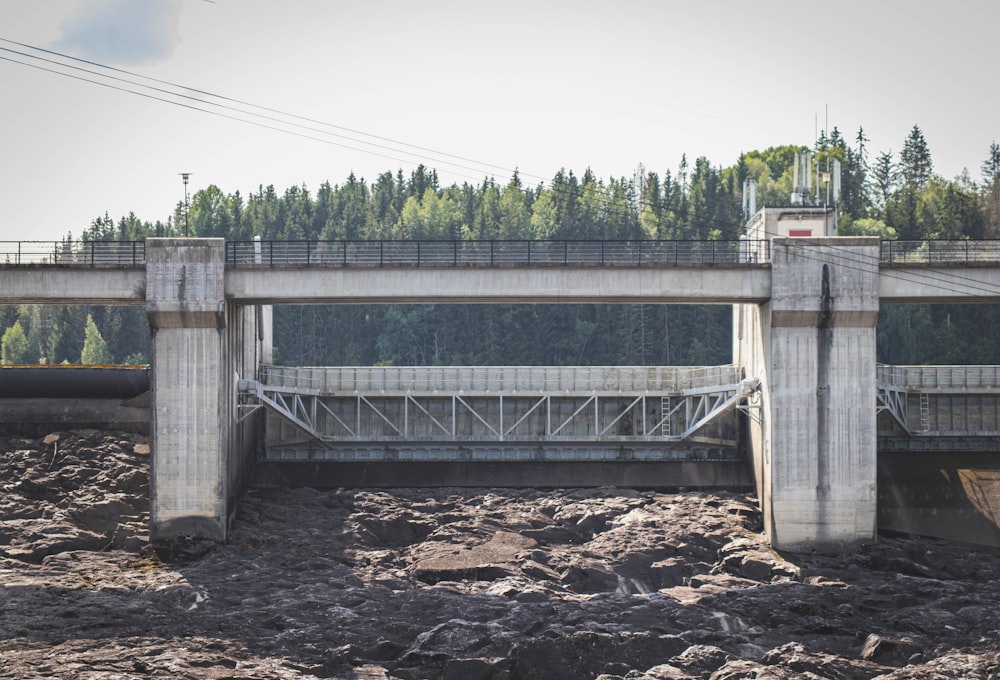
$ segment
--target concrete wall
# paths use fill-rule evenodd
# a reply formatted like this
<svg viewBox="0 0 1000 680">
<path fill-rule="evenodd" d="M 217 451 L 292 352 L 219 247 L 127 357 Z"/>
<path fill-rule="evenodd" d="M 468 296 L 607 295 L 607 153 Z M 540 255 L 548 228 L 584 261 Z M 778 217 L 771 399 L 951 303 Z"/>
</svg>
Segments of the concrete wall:
<svg viewBox="0 0 1000 680">
<path fill-rule="evenodd" d="M 737 308 L 733 361 L 747 365 L 747 375 L 762 379 L 762 408 L 751 421 L 750 437 L 759 496 L 769 540 L 776 548 L 792 550 L 841 547 L 874 538 L 876 523 L 876 420 L 875 327 L 878 309 L 878 239 L 775 239 L 772 245 L 772 300 L 767 305 Z"/>
<path fill-rule="evenodd" d="M 231 436 L 226 454 L 227 464 L 227 488 L 226 499 L 229 517 L 234 511 L 240 494 L 249 484 L 253 471 L 253 465 L 256 455 L 263 446 L 264 428 L 264 414 L 258 411 L 248 416 L 240 409 L 236 382 L 239 378 L 256 377 L 259 366 L 272 362 L 272 310 L 270 306 L 242 306 L 229 302 L 227 306 L 227 345 L 225 374 L 230 377 L 225 386 L 226 390 L 227 409 L 230 414 Z"/>
</svg>

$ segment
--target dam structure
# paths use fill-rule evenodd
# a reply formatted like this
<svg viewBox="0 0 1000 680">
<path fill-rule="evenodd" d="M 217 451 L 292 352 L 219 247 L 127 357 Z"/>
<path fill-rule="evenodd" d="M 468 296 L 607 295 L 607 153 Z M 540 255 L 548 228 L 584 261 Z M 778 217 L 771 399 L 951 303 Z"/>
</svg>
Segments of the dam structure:
<svg viewBox="0 0 1000 680">
<path fill-rule="evenodd" d="M 275 242 L 156 238 L 134 243 L 59 244 L 39 255 L 26 244 L 7 244 L 0 270 L 0 300 L 5 304 L 143 304 L 151 326 L 151 534 L 154 540 L 193 535 L 223 541 L 239 495 L 253 477 L 284 465 L 318 465 L 327 459 L 354 466 L 357 478 L 381 455 L 446 470 L 458 465 L 548 464 L 563 456 L 571 463 L 631 468 L 646 486 L 683 486 L 701 473 L 679 471 L 705 458 L 733 464 L 732 441 L 745 444 L 770 543 L 781 550 L 847 546 L 875 538 L 877 509 L 877 455 L 884 418 L 895 418 L 902 428 L 880 440 L 955 431 L 931 427 L 944 418 L 912 383 L 879 372 L 875 360 L 875 325 L 880 302 L 996 302 L 1000 297 L 1000 249 L 995 242 L 881 242 L 876 238 L 840 238 L 819 236 L 748 238 L 733 242 L 593 241 Z M 477 367 L 403 375 L 406 367 L 294 369 L 272 366 L 271 309 L 272 304 L 423 303 L 685 303 L 734 305 L 733 361 L 730 367 L 705 367 L 701 377 L 668 367 L 627 367 L 601 374 L 578 368 Z M 969 437 L 992 437 L 992 424 Z"/>
</svg>

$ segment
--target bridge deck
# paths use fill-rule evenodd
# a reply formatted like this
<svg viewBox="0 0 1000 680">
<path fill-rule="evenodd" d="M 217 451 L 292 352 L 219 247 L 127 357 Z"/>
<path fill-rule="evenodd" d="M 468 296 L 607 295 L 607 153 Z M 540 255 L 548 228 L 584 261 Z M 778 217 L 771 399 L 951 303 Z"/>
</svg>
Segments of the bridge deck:
<svg viewBox="0 0 1000 680">
<path fill-rule="evenodd" d="M 770 241 L 564 241 L 454 241 L 235 241 L 225 243 L 225 296 L 238 303 L 467 302 L 498 303 L 559 302 L 754 304 L 770 299 Z M 146 242 L 0 242 L 0 299 L 5 303 L 138 304 L 144 303 Z M 883 241 L 880 255 L 879 298 L 884 302 L 980 302 L 1000 299 L 1000 241 L 962 241 Z M 801 248 L 812 247 L 804 239 Z"/>
</svg>

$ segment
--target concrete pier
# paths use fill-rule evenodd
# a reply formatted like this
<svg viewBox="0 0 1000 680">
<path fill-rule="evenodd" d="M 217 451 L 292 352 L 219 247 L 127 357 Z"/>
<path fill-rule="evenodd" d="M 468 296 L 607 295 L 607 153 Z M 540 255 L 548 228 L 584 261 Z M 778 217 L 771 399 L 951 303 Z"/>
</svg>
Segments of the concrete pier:
<svg viewBox="0 0 1000 680">
<path fill-rule="evenodd" d="M 875 538 L 877 446 L 876 428 L 875 329 L 878 311 L 879 241 L 872 238 L 831 238 L 809 239 L 775 238 L 772 247 L 772 298 L 761 306 L 736 307 L 734 361 L 746 366 L 747 374 L 761 378 L 762 404 L 751 420 L 750 443 L 766 532 L 773 547 L 795 551 L 844 547 Z"/>
<path fill-rule="evenodd" d="M 155 542 L 189 535 L 225 541 L 229 516 L 249 476 L 253 457 L 255 423 L 248 420 L 237 426 L 236 377 L 254 373 L 257 364 L 270 359 L 270 321 L 268 309 L 242 308 L 225 301 L 224 239 L 148 239 L 146 302 L 152 337 L 151 347 L 152 371 L 151 438 L 152 443 L 150 533 Z"/>
</svg>

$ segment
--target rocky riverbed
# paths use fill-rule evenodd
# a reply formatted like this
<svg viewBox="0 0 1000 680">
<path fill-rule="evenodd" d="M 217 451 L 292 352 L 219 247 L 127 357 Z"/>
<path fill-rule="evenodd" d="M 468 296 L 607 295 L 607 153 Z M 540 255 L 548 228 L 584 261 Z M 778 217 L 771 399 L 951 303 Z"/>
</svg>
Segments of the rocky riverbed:
<svg viewBox="0 0 1000 680">
<path fill-rule="evenodd" d="M 1000 557 L 937 541 L 886 537 L 847 556 L 778 555 L 764 543 L 753 497 L 744 494 L 639 492 L 626 489 L 573 490 L 427 489 L 251 491 L 241 504 L 227 545 L 157 553 L 147 545 L 149 446 L 142 437 L 118 432 L 72 431 L 35 439 L 0 437 L 0 678 L 437 678 L 449 680 L 759 678 L 1000 678 Z"/>
</svg>

